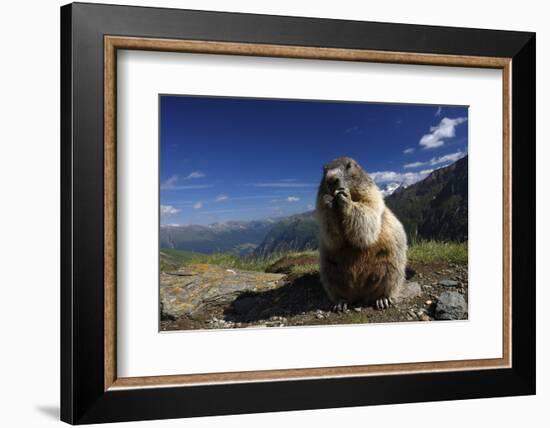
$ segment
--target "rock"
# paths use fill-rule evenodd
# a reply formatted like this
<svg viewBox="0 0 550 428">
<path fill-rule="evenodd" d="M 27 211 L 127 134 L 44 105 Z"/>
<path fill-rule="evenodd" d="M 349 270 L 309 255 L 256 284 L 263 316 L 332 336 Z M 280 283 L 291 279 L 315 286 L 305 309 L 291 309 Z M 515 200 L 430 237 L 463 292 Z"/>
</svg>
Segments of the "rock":
<svg viewBox="0 0 550 428">
<path fill-rule="evenodd" d="M 405 282 L 401 289 L 399 291 L 397 297 L 396 295 L 396 300 L 400 301 L 401 300 L 407 300 L 418 297 L 422 294 L 422 290 L 420 284 L 417 282 Z"/>
<path fill-rule="evenodd" d="M 354 310 L 356 312 L 361 312 L 362 310 L 362 308 L 360 307 L 355 307 Z"/>
<path fill-rule="evenodd" d="M 432 300 L 428 300 L 424 303 L 429 306 L 430 305 L 433 303 Z"/>
<path fill-rule="evenodd" d="M 435 318 L 439 320 L 457 320 L 463 318 L 467 311 L 467 305 L 463 296 L 457 292 L 453 291 L 445 291 L 440 295 L 435 308 Z"/>
<path fill-rule="evenodd" d="M 449 279 L 444 279 L 439 281 L 439 284 L 446 287 L 455 287 L 458 285 L 458 281 L 453 280 Z"/>
<path fill-rule="evenodd" d="M 424 313 L 418 318 L 422 321 L 429 321 L 432 319 L 426 314 Z"/>
<path fill-rule="evenodd" d="M 161 271 L 160 284 L 160 297 L 163 319 L 179 318 L 193 315 L 214 306 L 226 306 L 241 300 L 244 302 L 237 303 L 238 311 L 246 311 L 253 306 L 255 298 L 248 299 L 244 293 L 253 291 L 261 292 L 277 288 L 284 275 L 246 271 L 235 269 L 228 270 L 215 265 L 198 264 L 181 267 L 178 271 L 169 273 Z"/>
<path fill-rule="evenodd" d="M 176 319 L 172 314 L 168 313 L 164 310 L 164 305 L 162 301 L 160 302 L 160 306 L 161 320 L 174 320 Z"/>
</svg>

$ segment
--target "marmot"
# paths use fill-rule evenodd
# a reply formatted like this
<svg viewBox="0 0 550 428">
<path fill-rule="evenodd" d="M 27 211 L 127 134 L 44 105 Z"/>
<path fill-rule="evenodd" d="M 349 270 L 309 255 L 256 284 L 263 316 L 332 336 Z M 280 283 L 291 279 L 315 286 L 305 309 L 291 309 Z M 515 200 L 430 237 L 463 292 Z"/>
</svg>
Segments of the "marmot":
<svg viewBox="0 0 550 428">
<path fill-rule="evenodd" d="M 378 309 L 385 309 L 393 303 L 392 299 L 402 285 L 405 278 L 407 243 L 405 231 L 401 223 L 384 203 L 383 196 L 374 181 L 353 158 L 342 157 L 334 160 L 324 166 L 324 171 L 317 195 L 316 212 L 320 228 L 320 276 L 323 287 L 333 303 L 335 311 L 346 310 L 348 304 L 360 304 L 373 305 Z"/>
</svg>

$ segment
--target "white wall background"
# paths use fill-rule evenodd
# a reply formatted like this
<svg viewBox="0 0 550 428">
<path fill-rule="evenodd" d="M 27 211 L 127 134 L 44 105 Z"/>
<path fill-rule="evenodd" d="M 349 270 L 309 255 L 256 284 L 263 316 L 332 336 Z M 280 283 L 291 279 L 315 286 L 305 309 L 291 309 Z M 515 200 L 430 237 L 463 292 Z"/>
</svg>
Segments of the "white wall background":
<svg viewBox="0 0 550 428">
<path fill-rule="evenodd" d="M 0 368 L 0 419 L 5 427 L 38 427 L 58 425 L 59 387 L 59 69 L 59 6 L 64 3 L 57 0 L 28 0 L 24 2 L 4 2 L 0 9 L 0 27 L 2 46 L 2 62 L 0 68 L 0 183 L 2 208 L 0 212 L 0 319 L 1 337 Z M 544 2 L 534 0 L 487 2 L 470 0 L 449 4 L 436 0 L 423 1 L 389 0 L 384 2 L 267 0 L 262 2 L 241 0 L 168 0 L 120 1 L 127 4 L 332 18 L 537 31 L 537 123 L 537 175 L 538 181 L 537 228 L 537 263 L 542 269 L 550 254 L 542 243 L 550 237 L 550 227 L 541 220 L 550 217 L 549 194 L 542 184 L 550 182 L 550 171 L 545 162 L 550 156 L 549 134 L 543 119 L 549 116 L 549 81 L 542 76 L 549 76 L 550 31 Z M 550 337 L 550 312 L 545 304 L 550 297 L 548 290 L 542 286 L 550 281 L 549 270 L 538 269 L 537 277 L 538 396 L 532 397 L 508 398 L 310 411 L 149 422 L 139 423 L 143 426 L 229 427 L 336 426 L 343 424 L 354 426 L 379 425 L 421 427 L 436 424 L 447 428 L 471 426 L 489 422 L 494 426 L 515 427 L 528 423 L 536 426 L 549 419 L 544 404 L 550 403 L 550 369 L 548 365 Z"/>
</svg>

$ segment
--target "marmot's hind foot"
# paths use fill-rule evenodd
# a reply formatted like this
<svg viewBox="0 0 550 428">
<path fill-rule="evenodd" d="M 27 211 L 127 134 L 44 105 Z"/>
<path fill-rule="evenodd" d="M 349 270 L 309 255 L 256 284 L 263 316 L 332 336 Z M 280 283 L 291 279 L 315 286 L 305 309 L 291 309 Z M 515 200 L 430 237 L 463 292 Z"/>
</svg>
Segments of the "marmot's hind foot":
<svg viewBox="0 0 550 428">
<path fill-rule="evenodd" d="M 374 305 L 376 309 L 381 310 L 388 309 L 394 303 L 392 298 L 380 298 L 375 301 L 375 305 Z"/>
<path fill-rule="evenodd" d="M 348 310 L 348 306 L 346 302 L 344 301 L 340 301 L 333 306 L 332 310 L 337 313 L 340 312 L 344 312 Z"/>
</svg>

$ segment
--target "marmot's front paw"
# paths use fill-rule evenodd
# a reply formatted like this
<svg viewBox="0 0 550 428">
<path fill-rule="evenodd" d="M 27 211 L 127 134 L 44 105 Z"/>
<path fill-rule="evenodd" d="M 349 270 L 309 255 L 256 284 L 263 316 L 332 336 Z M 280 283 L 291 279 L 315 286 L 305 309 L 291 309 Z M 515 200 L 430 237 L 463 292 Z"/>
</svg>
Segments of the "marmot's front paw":
<svg viewBox="0 0 550 428">
<path fill-rule="evenodd" d="M 323 196 L 323 201 L 324 205 L 328 208 L 332 208 L 334 199 L 331 195 L 326 194 L 324 195 Z"/>
<path fill-rule="evenodd" d="M 376 309 L 381 310 L 386 309 L 393 305 L 393 299 L 391 298 L 381 298 L 376 300 L 375 305 Z"/>
<path fill-rule="evenodd" d="M 344 312 L 348 310 L 348 306 L 346 302 L 344 301 L 340 301 L 334 305 L 332 309 L 334 313 L 335 312 L 337 313 L 341 312 Z"/>
<path fill-rule="evenodd" d="M 348 190 L 346 189 L 340 189 L 336 191 L 335 192 L 335 200 L 336 204 L 338 207 L 342 207 L 348 204 L 351 200 L 351 196 Z"/>
</svg>

